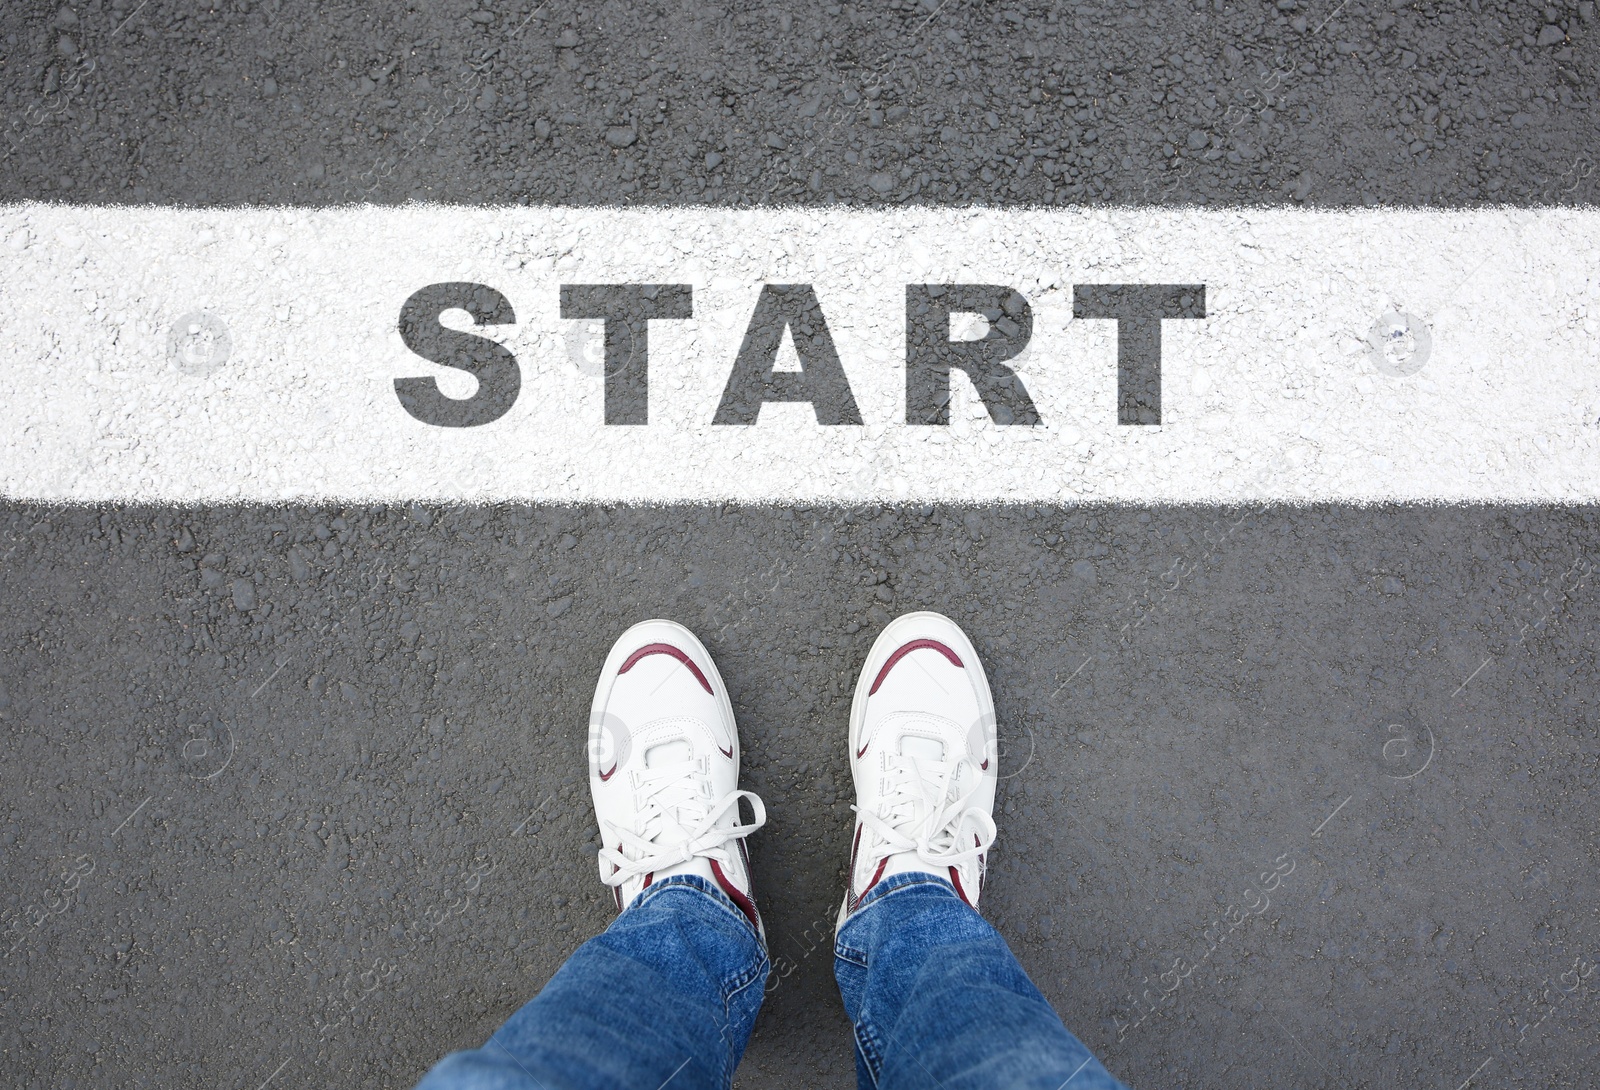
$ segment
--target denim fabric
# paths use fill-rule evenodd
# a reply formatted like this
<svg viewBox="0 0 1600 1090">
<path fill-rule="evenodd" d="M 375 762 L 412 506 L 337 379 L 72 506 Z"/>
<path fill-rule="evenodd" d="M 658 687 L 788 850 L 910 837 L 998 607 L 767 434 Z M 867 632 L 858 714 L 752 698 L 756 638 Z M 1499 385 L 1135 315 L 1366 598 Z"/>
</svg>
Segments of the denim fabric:
<svg viewBox="0 0 1600 1090">
<path fill-rule="evenodd" d="M 719 889 L 696 875 L 670 877 L 646 889 L 603 933 L 580 946 L 535 998 L 518 1010 L 482 1048 L 447 1055 L 419 1084 L 418 1090 L 592 1090 L 618 1088 L 652 1090 L 670 1081 L 671 1090 L 727 1088 L 742 1055 L 763 996 L 770 961 L 751 923 Z"/>
<path fill-rule="evenodd" d="M 855 1035 L 858 1082 L 862 1089 L 1037 1090 L 1125 1090 L 1067 1029 L 1028 977 L 1000 935 L 944 881 L 929 874 L 905 873 L 886 879 L 873 888 L 837 934 L 835 973 Z"/>
<path fill-rule="evenodd" d="M 748 1040 L 769 974 L 769 958 L 748 920 L 718 888 L 696 876 L 675 876 L 647 889 L 600 935 L 581 946 L 543 989 L 479 1049 L 450 1054 L 425 1077 L 417 1090 L 598 1090 L 604 1088 L 699 1090 L 728 1087 Z M 941 1090 L 1124 1090 L 1062 1023 L 1028 978 L 1001 937 L 943 881 L 928 874 L 899 874 L 877 884 L 839 932 L 835 946 L 835 973 L 855 1032 L 858 1081 L 862 1088 Z"/>
</svg>

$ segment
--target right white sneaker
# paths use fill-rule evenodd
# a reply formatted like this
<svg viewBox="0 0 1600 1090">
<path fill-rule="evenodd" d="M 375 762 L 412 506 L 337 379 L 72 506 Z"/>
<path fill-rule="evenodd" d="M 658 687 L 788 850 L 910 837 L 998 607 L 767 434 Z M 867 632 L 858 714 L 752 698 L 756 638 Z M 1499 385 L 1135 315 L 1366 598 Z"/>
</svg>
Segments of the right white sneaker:
<svg viewBox="0 0 1600 1090">
<path fill-rule="evenodd" d="M 954 621 L 931 611 L 899 616 L 887 626 L 870 650 L 854 695 L 849 732 L 850 756 L 857 799 L 849 887 L 837 921 L 841 926 L 871 888 L 887 876 L 910 871 L 930 873 L 949 881 L 965 902 L 977 908 L 988 850 L 997 833 L 992 817 L 998 774 L 995 713 L 986 675 L 970 640 Z"/>
<path fill-rule="evenodd" d="M 745 837 L 763 826 L 766 814 L 760 797 L 738 789 L 740 754 L 738 734 L 728 693 L 708 651 L 688 629 L 671 621 L 653 620 L 634 625 L 617 640 L 603 666 L 591 708 L 589 735 L 590 784 L 603 846 L 598 857 L 601 881 L 613 888 L 619 912 L 653 882 L 677 874 L 696 874 L 719 887 L 749 919 L 765 942 L 764 928 L 754 902 Z M 750 802 L 755 820 L 743 824 L 738 808 L 741 798 Z"/>
</svg>

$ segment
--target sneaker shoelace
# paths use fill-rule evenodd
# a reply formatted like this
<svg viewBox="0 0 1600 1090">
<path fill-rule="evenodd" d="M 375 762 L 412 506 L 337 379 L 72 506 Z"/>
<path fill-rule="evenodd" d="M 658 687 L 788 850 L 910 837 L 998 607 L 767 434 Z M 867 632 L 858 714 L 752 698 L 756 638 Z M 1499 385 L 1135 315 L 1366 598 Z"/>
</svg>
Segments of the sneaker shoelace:
<svg viewBox="0 0 1600 1090">
<path fill-rule="evenodd" d="M 621 842 L 618 848 L 603 847 L 599 853 L 599 867 L 603 883 L 616 887 L 639 875 L 681 864 L 700 856 L 710 856 L 726 863 L 731 861 L 727 844 L 753 833 L 765 824 L 766 815 L 763 801 L 751 791 L 737 790 L 716 801 L 712 795 L 710 781 L 704 761 L 693 760 L 640 771 L 636 787 L 637 829 L 629 829 L 607 821 L 602 832 L 604 840 Z M 751 823 L 739 823 L 737 809 L 740 798 L 749 799 L 755 816 Z M 734 824 L 723 826 L 718 824 L 731 809 L 735 814 Z"/>
<path fill-rule="evenodd" d="M 851 806 L 884 843 L 888 854 L 914 851 L 923 863 L 932 867 L 958 866 L 988 851 L 997 835 L 991 813 L 968 805 L 981 786 L 981 781 L 965 794 L 955 796 L 955 782 L 963 761 L 933 761 L 913 756 L 890 756 L 885 774 L 885 789 L 878 812 L 873 813 Z"/>
</svg>

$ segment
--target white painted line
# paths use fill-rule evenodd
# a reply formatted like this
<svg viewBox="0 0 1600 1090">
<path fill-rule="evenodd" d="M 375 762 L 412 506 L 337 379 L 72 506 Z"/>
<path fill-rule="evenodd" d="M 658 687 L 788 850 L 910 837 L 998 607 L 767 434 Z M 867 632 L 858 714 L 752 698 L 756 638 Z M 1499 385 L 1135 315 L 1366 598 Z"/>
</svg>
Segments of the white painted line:
<svg viewBox="0 0 1600 1090">
<path fill-rule="evenodd" d="M 1590 209 L 1322 212 L 1295 210 L 680 210 L 401 208 L 178 210 L 25 204 L 0 209 L 0 497 L 43 502 L 372 500 L 635 502 L 796 499 L 1206 503 L 1347 501 L 1590 502 L 1600 496 L 1600 212 Z M 1014 286 L 1031 306 L 1032 336 L 1012 366 L 1041 423 L 997 425 L 961 370 L 953 372 L 948 426 L 907 424 L 907 284 L 970 283 Z M 811 403 L 764 403 L 755 424 L 713 424 L 764 284 L 812 284 L 860 423 L 819 424 Z M 434 378 L 439 399 L 486 397 L 470 374 L 427 361 L 401 343 L 400 308 L 423 286 L 454 281 L 483 283 L 501 294 L 516 320 L 476 329 L 512 353 L 521 390 L 492 424 L 449 428 L 421 422 L 401 405 L 394 380 Z M 600 322 L 560 318 L 562 284 L 686 284 L 689 316 L 648 324 L 648 425 L 608 424 Z M 1203 285 L 1205 317 L 1161 322 L 1160 426 L 1119 424 L 1118 321 L 1074 316 L 1074 287 L 1101 284 Z M 1373 353 L 1374 323 L 1391 312 L 1410 315 L 1389 357 Z M 986 320 L 955 315 L 949 336 L 982 335 Z M 800 366 L 787 334 L 773 370 Z M 464 311 L 446 311 L 442 323 L 471 329 Z"/>
</svg>

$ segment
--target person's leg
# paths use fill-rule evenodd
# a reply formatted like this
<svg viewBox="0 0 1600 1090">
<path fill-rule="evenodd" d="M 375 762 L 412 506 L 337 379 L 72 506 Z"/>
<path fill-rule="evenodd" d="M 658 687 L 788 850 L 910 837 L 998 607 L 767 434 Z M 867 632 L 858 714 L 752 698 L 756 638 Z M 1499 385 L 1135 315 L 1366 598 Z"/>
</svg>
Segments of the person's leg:
<svg viewBox="0 0 1600 1090">
<path fill-rule="evenodd" d="M 624 632 L 605 661 L 591 710 L 589 746 L 590 784 L 602 841 L 599 862 L 602 881 L 613 888 L 620 916 L 604 933 L 581 946 L 535 998 L 518 1011 L 482 1048 L 450 1055 L 423 1079 L 421 1090 L 592 1090 L 613 1087 L 727 1088 L 742 1055 L 763 995 L 769 968 L 764 931 L 753 900 L 745 838 L 766 821 L 761 799 L 738 788 L 739 740 L 727 691 L 706 649 L 687 629 L 667 621 L 648 621 Z M 738 811 L 741 799 L 751 804 L 755 819 L 744 824 Z"/>
<path fill-rule="evenodd" d="M 859 1085 L 863 1090 L 926 1087 L 960 1090 L 999 1087 L 1050 1090 L 1113 1090 L 1121 1086 L 1068 1030 L 1026 975 L 1004 940 L 977 912 L 987 852 L 996 835 L 992 815 L 998 773 L 995 716 L 987 679 L 971 641 L 954 622 L 935 613 L 913 613 L 892 621 L 870 650 L 853 700 L 849 744 L 858 805 L 848 890 L 839 914 L 834 969 L 854 1032 Z"/>
<path fill-rule="evenodd" d="M 483 1047 L 450 1055 L 431 1071 L 417 1090 L 587 1090 L 598 1087 L 656 1087 L 669 1082 L 672 1088 L 728 1087 L 760 1005 L 769 968 L 767 954 L 752 923 L 721 890 L 697 875 L 682 875 L 651 885 L 605 932 L 583 944 L 535 998 L 519 1009 Z"/>
<path fill-rule="evenodd" d="M 1000 934 L 956 894 L 951 884 L 932 875 L 907 872 L 884 880 L 870 890 L 837 935 L 834 970 L 854 1032 L 859 1082 L 862 1087 L 962 1090 L 999 1087 L 1045 1090 L 1112 1090 L 1121 1086 L 1064 1024 L 1027 976 Z"/>
</svg>

